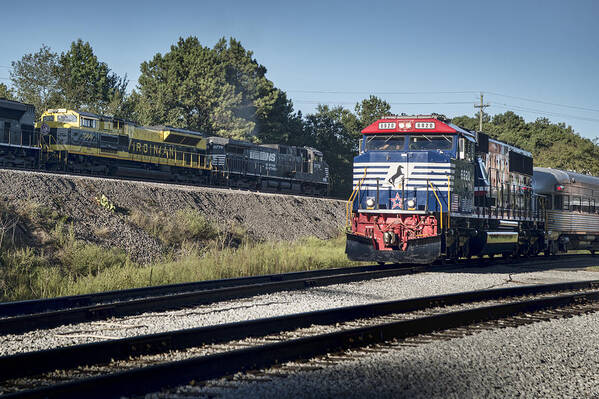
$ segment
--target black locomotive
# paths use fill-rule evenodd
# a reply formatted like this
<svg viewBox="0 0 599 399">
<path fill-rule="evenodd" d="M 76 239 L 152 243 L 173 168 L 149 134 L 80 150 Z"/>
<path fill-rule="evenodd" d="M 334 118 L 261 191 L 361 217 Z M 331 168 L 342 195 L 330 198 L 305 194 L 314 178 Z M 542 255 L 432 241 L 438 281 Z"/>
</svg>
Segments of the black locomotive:
<svg viewBox="0 0 599 399">
<path fill-rule="evenodd" d="M 113 175 L 162 180 L 171 180 L 189 183 L 227 186 L 323 196 L 328 194 L 329 172 L 321 152 L 311 147 L 300 147 L 277 144 L 262 145 L 219 137 L 207 137 L 204 133 L 165 126 L 140 126 L 131 122 L 86 112 L 64 109 L 50 109 L 43 113 L 39 122 L 34 125 L 35 108 L 30 105 L 0 98 L 0 166 L 38 168 L 42 169 L 71 171 L 79 173 Z"/>
</svg>

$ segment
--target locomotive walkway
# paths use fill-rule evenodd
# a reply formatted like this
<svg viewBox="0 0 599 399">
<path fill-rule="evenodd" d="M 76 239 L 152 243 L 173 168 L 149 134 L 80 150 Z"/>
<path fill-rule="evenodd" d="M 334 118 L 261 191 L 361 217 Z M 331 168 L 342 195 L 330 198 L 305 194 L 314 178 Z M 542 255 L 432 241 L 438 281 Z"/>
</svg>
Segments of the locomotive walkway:
<svg viewBox="0 0 599 399">
<path fill-rule="evenodd" d="M 245 370 L 255 370 L 288 361 L 310 358 L 332 352 L 464 327 L 460 334 L 468 334 L 468 326 L 491 329 L 511 323 L 517 325 L 599 310 L 599 280 L 485 290 L 348 307 L 177 331 L 15 355 L 0 358 L 0 385 L 6 398 L 21 398 L 118 397 L 128 394 L 139 394 L 155 391 L 167 386 L 211 379 Z M 169 356 L 157 357 L 168 352 Z"/>
</svg>

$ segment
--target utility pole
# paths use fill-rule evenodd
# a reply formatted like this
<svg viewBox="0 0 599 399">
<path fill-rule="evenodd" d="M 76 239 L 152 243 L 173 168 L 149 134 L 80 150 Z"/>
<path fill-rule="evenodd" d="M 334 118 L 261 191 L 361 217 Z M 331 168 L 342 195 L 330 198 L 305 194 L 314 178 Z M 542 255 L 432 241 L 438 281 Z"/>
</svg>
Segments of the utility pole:
<svg viewBox="0 0 599 399">
<path fill-rule="evenodd" d="M 479 117 L 479 131 L 482 132 L 483 114 L 484 107 L 485 108 L 491 106 L 488 104 L 484 104 L 483 101 L 483 94 L 481 91 L 480 98 L 480 105 L 474 105 L 475 108 L 480 108 Z"/>
</svg>

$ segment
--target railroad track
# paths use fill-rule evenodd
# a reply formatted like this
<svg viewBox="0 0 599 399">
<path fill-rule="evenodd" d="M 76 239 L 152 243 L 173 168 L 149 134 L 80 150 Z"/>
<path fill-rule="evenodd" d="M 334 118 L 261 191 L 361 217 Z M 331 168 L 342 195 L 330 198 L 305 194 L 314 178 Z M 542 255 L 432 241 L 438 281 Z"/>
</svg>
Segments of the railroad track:
<svg viewBox="0 0 599 399">
<path fill-rule="evenodd" d="M 155 334 L 0 357 L 0 388 L 4 398 L 108 398 L 152 392 L 170 386 L 209 380 L 242 371 L 254 371 L 249 375 L 260 375 L 260 369 L 281 364 L 386 342 L 402 340 L 412 345 L 422 342 L 414 339 L 423 336 L 427 339 L 449 339 L 487 329 L 524 324 L 599 311 L 599 280 L 591 281 L 529 286 L 469 292 L 348 307 Z"/>
<path fill-rule="evenodd" d="M 122 290 L 47 299 L 0 303 L 0 333 L 5 334 L 17 334 L 32 330 L 53 328 L 62 325 L 101 320 L 116 317 L 122 317 L 146 312 L 176 309 L 282 291 L 300 290 L 311 287 L 345 283 L 431 271 L 449 271 L 466 267 L 498 264 L 489 260 L 471 259 L 471 260 L 448 264 L 431 266 L 425 265 L 404 265 L 364 266 L 288 273 L 187 283 Z M 564 255 L 559 257 L 545 258 L 521 258 L 510 261 L 521 266 L 539 264 L 562 264 L 565 258 L 572 262 L 589 260 L 589 256 L 571 255 Z"/>
<path fill-rule="evenodd" d="M 398 266 L 388 265 L 383 267 L 379 266 L 363 266 L 268 275 L 167 285 L 47 299 L 0 303 L 0 333 L 21 333 L 35 329 L 46 329 L 66 324 L 70 324 L 130 315 L 143 312 L 158 311 L 188 307 L 215 302 L 242 298 L 281 291 L 303 289 L 310 287 L 351 282 L 409 274 L 424 271 L 425 266 Z"/>
</svg>

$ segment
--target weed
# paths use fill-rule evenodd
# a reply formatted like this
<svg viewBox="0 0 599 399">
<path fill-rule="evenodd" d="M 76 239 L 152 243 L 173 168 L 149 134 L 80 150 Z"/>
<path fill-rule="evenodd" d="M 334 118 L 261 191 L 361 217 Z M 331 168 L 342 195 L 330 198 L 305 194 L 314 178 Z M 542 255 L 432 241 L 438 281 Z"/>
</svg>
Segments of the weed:
<svg viewBox="0 0 599 399">
<path fill-rule="evenodd" d="M 9 211 L 6 207 L 0 205 L 0 249 L 5 247 L 14 245 L 15 241 L 15 235 L 18 223 L 19 223 L 19 217 L 13 213 Z"/>
<path fill-rule="evenodd" d="M 186 241 L 192 241 L 199 242 L 212 240 L 218 237 L 218 231 L 199 211 L 192 209 L 177 210 L 173 215 L 168 215 L 163 212 L 146 213 L 135 209 L 130 216 L 130 220 L 145 231 L 161 240 L 166 246 L 179 246 Z"/>
<path fill-rule="evenodd" d="M 56 256 L 56 263 L 50 261 L 28 249 L 3 253 L 0 258 L 3 263 L 0 273 L 0 300 L 13 300 L 78 294 L 165 284 L 297 271 L 349 266 L 359 264 L 348 260 L 344 252 L 345 238 L 341 236 L 331 240 L 308 238 L 291 243 L 283 242 L 252 243 L 244 240 L 237 248 L 220 249 L 217 245 L 207 247 L 188 241 L 183 243 L 177 258 L 171 257 L 148 266 L 142 267 L 131 261 L 123 251 L 104 248 L 63 238 L 65 245 Z M 68 231 L 64 236 L 69 237 Z"/>
<path fill-rule="evenodd" d="M 94 230 L 95 237 L 96 236 L 100 238 L 106 238 L 110 237 L 111 233 L 111 229 L 107 226 L 102 226 L 104 227 L 99 227 Z"/>
<path fill-rule="evenodd" d="M 43 297 L 45 293 L 39 283 L 40 271 L 44 270 L 48 265 L 44 258 L 35 254 L 31 248 L 23 248 L 4 251 L 0 255 L 0 297 L 4 300 L 13 300 Z"/>
</svg>

